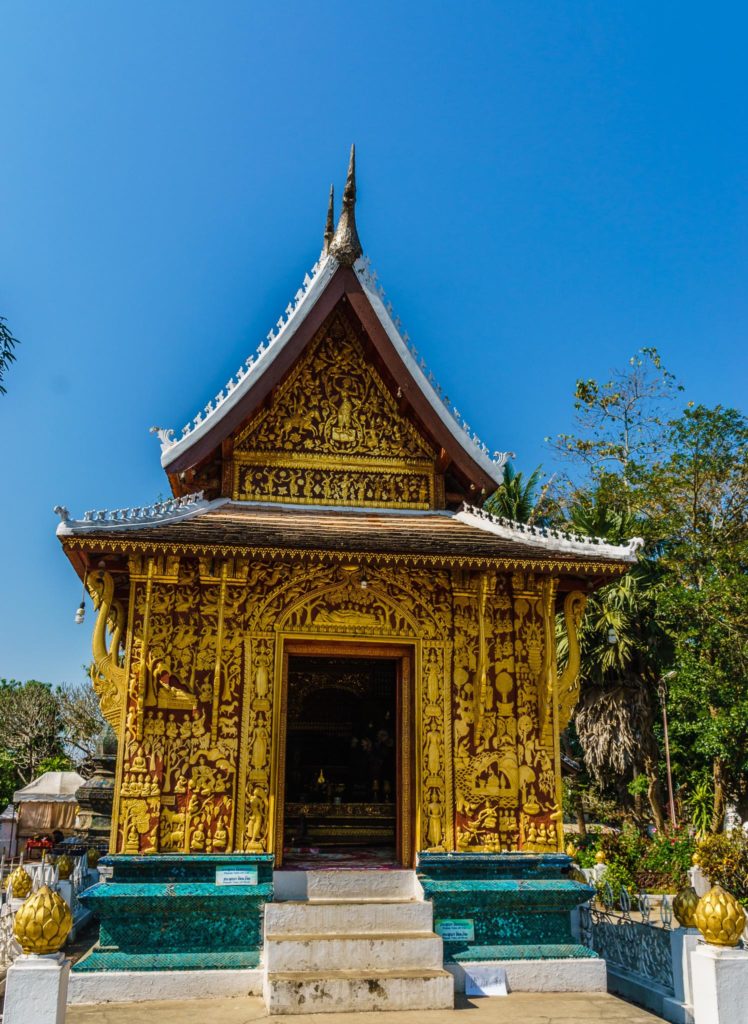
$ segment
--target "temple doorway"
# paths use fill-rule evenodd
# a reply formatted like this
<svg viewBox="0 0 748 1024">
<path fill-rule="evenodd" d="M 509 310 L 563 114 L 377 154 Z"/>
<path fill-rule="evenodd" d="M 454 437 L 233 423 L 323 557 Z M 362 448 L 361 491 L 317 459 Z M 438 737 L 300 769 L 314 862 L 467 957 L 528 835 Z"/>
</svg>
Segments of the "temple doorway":
<svg viewBox="0 0 748 1024">
<path fill-rule="evenodd" d="M 360 651 L 348 643 L 337 649 L 329 644 L 325 653 L 291 648 L 285 659 L 285 749 L 280 774 L 283 778 L 282 861 L 287 868 L 367 866 L 374 867 L 397 866 L 409 861 L 410 814 L 403 811 L 412 788 L 403 784 L 409 773 L 408 711 L 403 712 L 404 698 L 409 689 L 410 659 L 399 649 L 382 648 L 371 655 L 372 645 Z"/>
</svg>

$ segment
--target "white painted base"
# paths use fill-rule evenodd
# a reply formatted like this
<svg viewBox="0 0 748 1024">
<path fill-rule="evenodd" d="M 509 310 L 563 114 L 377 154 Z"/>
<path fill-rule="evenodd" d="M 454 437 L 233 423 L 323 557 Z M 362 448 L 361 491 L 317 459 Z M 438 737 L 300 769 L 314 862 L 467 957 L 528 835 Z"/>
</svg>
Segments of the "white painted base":
<svg viewBox="0 0 748 1024">
<path fill-rule="evenodd" d="M 693 1004 L 695 1024 L 746 1024 L 748 1020 L 748 951 L 736 948 L 719 947 L 703 943 L 697 946 L 691 956 L 693 990 Z"/>
<path fill-rule="evenodd" d="M 83 973 L 71 973 L 68 991 L 68 1004 L 91 1004 L 113 1002 L 136 1002 L 154 1000 L 198 999 L 262 994 L 263 970 L 253 969 L 186 971 L 136 971 L 132 972 L 114 971 Z"/>
<path fill-rule="evenodd" d="M 551 960 L 496 961 L 468 962 L 460 964 L 445 964 L 445 968 L 455 977 L 455 992 L 466 992 L 466 974 L 470 975 L 475 985 L 490 984 L 492 978 L 496 977 L 498 969 L 502 969 L 506 974 L 508 992 L 607 992 L 606 962 L 601 959 L 557 959 Z"/>
<path fill-rule="evenodd" d="M 71 961 L 61 953 L 45 955 L 20 955 L 7 971 L 3 1022 L 7 1024 L 64 1024 Z"/>
</svg>

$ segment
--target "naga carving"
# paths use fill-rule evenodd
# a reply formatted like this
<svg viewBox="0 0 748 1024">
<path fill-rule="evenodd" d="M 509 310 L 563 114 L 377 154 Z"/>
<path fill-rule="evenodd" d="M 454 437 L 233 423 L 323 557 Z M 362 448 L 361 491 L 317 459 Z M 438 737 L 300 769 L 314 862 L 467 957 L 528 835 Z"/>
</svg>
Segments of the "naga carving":
<svg viewBox="0 0 748 1024">
<path fill-rule="evenodd" d="M 558 699 L 559 731 L 563 730 L 568 724 L 579 696 L 579 687 L 578 678 L 580 666 L 580 652 L 578 636 L 588 597 L 580 591 L 573 591 L 565 597 L 563 611 L 568 640 L 568 658 L 566 666 L 558 681 Z"/>
<path fill-rule="evenodd" d="M 92 638 L 93 661 L 90 671 L 93 687 L 99 698 L 102 713 L 116 732 L 119 728 L 126 687 L 126 675 L 120 654 L 125 626 L 125 613 L 122 604 L 114 598 L 115 586 L 112 574 L 102 571 L 98 571 L 88 578 L 88 586 L 95 608 L 98 612 Z M 109 641 L 107 645 L 107 633 L 109 629 Z"/>
</svg>

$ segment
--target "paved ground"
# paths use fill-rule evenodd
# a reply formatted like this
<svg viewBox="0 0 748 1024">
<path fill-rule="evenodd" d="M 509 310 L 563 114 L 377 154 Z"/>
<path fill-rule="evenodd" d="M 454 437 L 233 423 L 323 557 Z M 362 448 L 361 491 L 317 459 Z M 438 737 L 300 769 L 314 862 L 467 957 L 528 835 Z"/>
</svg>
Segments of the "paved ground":
<svg viewBox="0 0 748 1024">
<path fill-rule="evenodd" d="M 290 1016 L 282 1018 L 289 1024 L 360 1024 L 367 1015 L 372 1024 L 607 1024 L 654 1024 L 662 1019 L 613 996 L 598 994 L 542 994 L 516 993 L 504 998 L 461 999 L 455 1011 L 378 1012 L 372 1015 L 341 1013 Z M 267 1018 L 262 999 L 254 997 L 243 998 L 118 1004 L 106 1004 L 98 1006 L 72 1006 L 67 1009 L 66 1024 L 214 1024 L 247 1024 Z"/>
</svg>

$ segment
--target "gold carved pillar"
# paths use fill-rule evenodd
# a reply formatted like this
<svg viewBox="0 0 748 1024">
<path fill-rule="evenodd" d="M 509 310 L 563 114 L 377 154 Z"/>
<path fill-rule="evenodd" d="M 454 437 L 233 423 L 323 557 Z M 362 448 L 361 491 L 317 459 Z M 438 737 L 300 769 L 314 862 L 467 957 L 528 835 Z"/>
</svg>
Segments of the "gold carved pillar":
<svg viewBox="0 0 748 1024">
<path fill-rule="evenodd" d="M 514 573 L 512 584 L 515 640 L 515 665 L 517 689 L 517 743 L 520 795 L 520 846 L 527 851 L 548 852 L 560 849 L 563 838 L 560 781 L 560 762 L 556 680 L 555 611 L 556 578 L 528 573 Z"/>
<path fill-rule="evenodd" d="M 419 850 L 441 851 L 452 850 L 454 843 L 454 820 L 452 804 L 453 781 L 452 774 L 452 740 L 449 659 L 451 645 L 441 641 L 429 640 L 424 642 L 421 650 L 420 683 L 416 690 L 416 700 L 419 711 L 419 727 L 416 734 L 419 763 L 419 791 L 416 844 Z"/>
<path fill-rule="evenodd" d="M 245 640 L 245 676 L 243 709 L 241 729 L 242 740 L 236 813 L 237 833 L 237 848 L 250 852 L 272 852 L 274 801 L 271 796 L 271 768 L 274 746 L 278 741 L 278 727 L 274 723 L 273 713 L 276 697 L 275 636 L 270 633 L 257 633 Z M 278 780 L 274 780 L 273 792 L 277 792 Z"/>
</svg>

